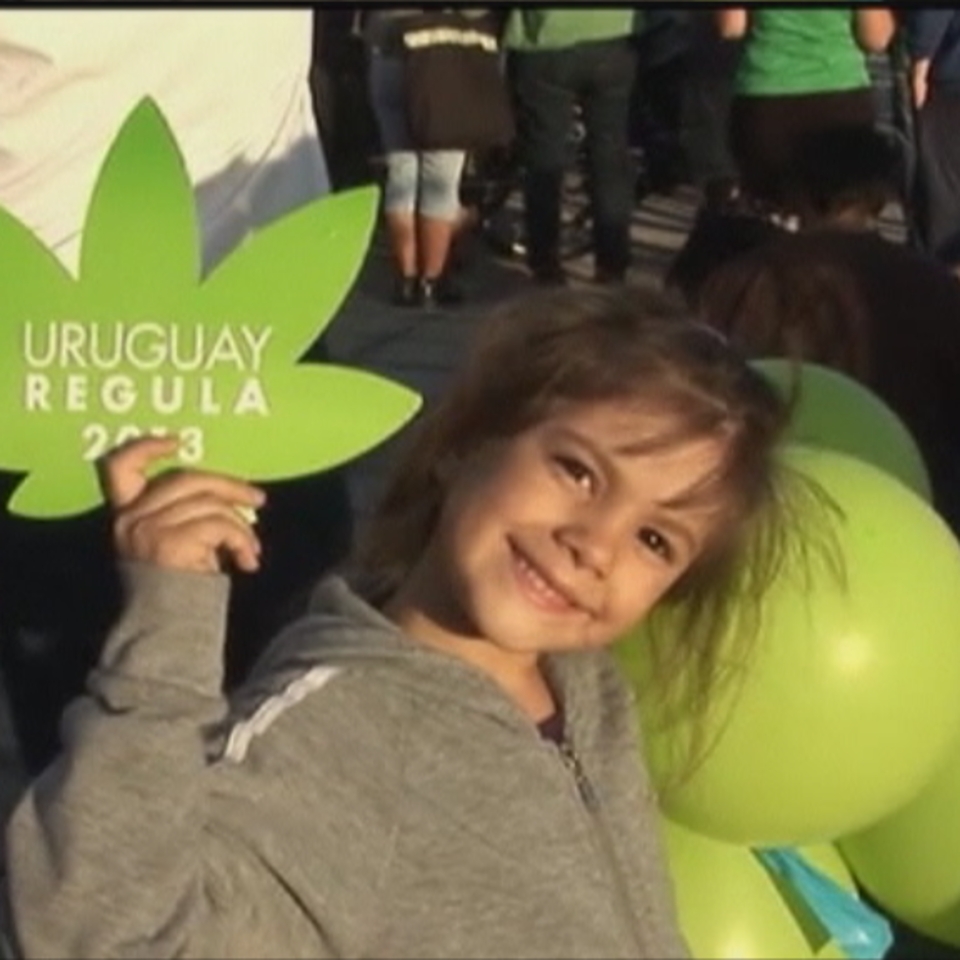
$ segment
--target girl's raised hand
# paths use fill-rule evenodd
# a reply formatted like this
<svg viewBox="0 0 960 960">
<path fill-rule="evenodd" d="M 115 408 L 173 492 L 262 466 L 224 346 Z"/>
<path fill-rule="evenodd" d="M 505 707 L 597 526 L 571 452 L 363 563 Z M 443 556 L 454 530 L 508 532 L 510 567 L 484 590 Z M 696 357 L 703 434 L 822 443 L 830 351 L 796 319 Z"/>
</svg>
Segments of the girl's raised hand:
<svg viewBox="0 0 960 960">
<path fill-rule="evenodd" d="M 114 511 L 114 541 L 119 555 L 126 559 L 143 561 L 174 569 L 208 573 L 221 571 L 225 558 L 243 571 L 254 571 L 259 567 L 260 544 L 252 526 L 243 514 L 262 506 L 265 496 L 260 489 L 241 480 L 220 474 L 189 470 L 171 470 L 148 478 L 149 467 L 157 461 L 174 455 L 179 441 L 174 437 L 141 437 L 109 453 L 101 463 L 100 476 L 105 496 Z"/>
</svg>

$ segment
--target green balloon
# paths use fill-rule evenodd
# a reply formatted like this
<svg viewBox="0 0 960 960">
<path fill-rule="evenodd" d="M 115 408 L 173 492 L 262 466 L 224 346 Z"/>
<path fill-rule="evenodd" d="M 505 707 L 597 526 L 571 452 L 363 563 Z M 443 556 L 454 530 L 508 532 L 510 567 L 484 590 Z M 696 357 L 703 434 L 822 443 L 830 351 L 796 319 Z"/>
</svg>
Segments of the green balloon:
<svg viewBox="0 0 960 960">
<path fill-rule="evenodd" d="M 836 942 L 835 940 L 830 940 L 824 947 L 817 951 L 815 955 L 818 960 L 848 960 L 848 956 Z"/>
<path fill-rule="evenodd" d="M 934 778 L 911 802 L 869 829 L 842 839 L 840 846 L 857 879 L 876 901 L 898 919 L 931 938 L 960 948 L 960 744 L 955 744 L 950 756 Z"/>
<path fill-rule="evenodd" d="M 648 763 L 667 816 L 691 829 L 720 840 L 754 846 L 792 846 L 826 842 L 871 826 L 912 800 L 934 776 L 956 742 L 960 720 L 960 547 L 947 526 L 928 504 L 884 472 L 855 458 L 823 449 L 788 444 L 782 451 L 785 465 L 821 485 L 841 511 L 835 526 L 837 551 L 845 567 L 842 578 L 824 560 L 807 568 L 790 558 L 762 601 L 758 642 L 754 654 L 735 682 L 720 688 L 699 724 L 711 749 L 691 768 L 686 747 L 698 723 L 692 713 L 669 717 L 656 697 L 647 695 L 650 672 L 650 621 L 670 631 L 674 612 L 665 606 L 613 648 L 637 690 Z M 800 514 L 795 543 L 806 539 L 815 518 Z M 732 631 L 723 641 L 728 652 Z"/>
<path fill-rule="evenodd" d="M 825 939 L 821 929 L 802 918 L 802 910 L 795 907 L 748 847 L 714 840 L 665 819 L 664 839 L 669 869 L 673 880 L 680 926 L 695 960 L 764 960 L 768 958 L 814 958 L 845 956 L 836 943 Z M 798 850 L 813 866 L 823 870 L 852 892 L 856 888 L 837 851 L 831 845 L 820 845 Z"/>
<path fill-rule="evenodd" d="M 874 465 L 899 479 L 928 502 L 932 499 L 929 474 L 918 445 L 900 418 L 883 400 L 862 384 L 839 371 L 809 362 L 795 362 L 780 358 L 766 358 L 752 361 L 752 365 L 770 379 L 784 396 L 790 396 L 796 378 L 799 390 L 788 434 L 790 441 L 823 447 L 850 455 Z"/>
<path fill-rule="evenodd" d="M 664 834 L 669 868 L 673 879 L 680 927 L 695 960 L 763 960 L 767 958 L 813 958 L 815 954 L 764 868 L 747 847 L 713 840 L 667 821 Z"/>
</svg>

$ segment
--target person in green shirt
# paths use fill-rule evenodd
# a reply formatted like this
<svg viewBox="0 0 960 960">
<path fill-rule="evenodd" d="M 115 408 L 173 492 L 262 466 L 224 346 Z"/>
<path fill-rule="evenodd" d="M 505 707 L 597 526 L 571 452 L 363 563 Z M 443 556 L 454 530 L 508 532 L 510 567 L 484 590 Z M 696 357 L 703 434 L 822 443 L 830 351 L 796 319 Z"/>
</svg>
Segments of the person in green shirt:
<svg viewBox="0 0 960 960">
<path fill-rule="evenodd" d="M 834 127 L 875 125 L 875 105 L 865 58 L 867 52 L 883 52 L 893 37 L 896 21 L 888 8 L 856 8 L 844 6 L 790 8 L 777 6 L 719 8 L 716 15 L 719 32 L 725 38 L 743 37 L 743 50 L 735 80 L 735 94 L 730 117 L 730 140 L 745 196 L 763 212 L 787 219 L 796 214 L 793 183 L 793 166 L 805 140 Z"/>
</svg>

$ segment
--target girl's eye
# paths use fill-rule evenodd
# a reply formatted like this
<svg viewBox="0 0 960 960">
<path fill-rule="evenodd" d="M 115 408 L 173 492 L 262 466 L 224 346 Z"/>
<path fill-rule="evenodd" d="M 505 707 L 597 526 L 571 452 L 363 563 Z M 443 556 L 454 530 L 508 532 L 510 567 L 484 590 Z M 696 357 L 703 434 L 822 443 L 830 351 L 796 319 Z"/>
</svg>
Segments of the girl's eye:
<svg viewBox="0 0 960 960">
<path fill-rule="evenodd" d="M 673 558 L 673 551 L 670 542 L 661 534 L 656 529 L 649 527 L 644 527 L 639 531 L 638 538 L 645 547 L 664 559 L 668 561 Z"/>
<path fill-rule="evenodd" d="M 556 456 L 555 460 L 565 474 L 578 486 L 589 491 L 593 489 L 595 485 L 595 480 L 592 472 L 588 467 L 578 460 L 574 458 L 565 456 Z"/>
</svg>

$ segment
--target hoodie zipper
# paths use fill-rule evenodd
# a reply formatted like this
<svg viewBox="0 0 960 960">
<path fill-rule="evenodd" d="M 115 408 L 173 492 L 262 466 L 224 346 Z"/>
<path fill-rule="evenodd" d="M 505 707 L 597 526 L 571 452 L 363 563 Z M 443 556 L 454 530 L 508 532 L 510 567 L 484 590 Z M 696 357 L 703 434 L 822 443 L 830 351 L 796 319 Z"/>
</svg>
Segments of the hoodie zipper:
<svg viewBox="0 0 960 960">
<path fill-rule="evenodd" d="M 600 805 L 598 796 L 583 768 L 581 761 L 569 740 L 565 738 L 556 745 L 561 761 L 573 780 L 579 798 L 588 817 L 591 835 L 597 840 L 600 856 L 607 866 L 607 874 L 611 880 L 619 910 L 631 937 L 637 945 L 637 956 L 644 956 L 644 947 L 637 937 L 633 914 L 617 858 L 606 827 L 599 815 Z"/>
<path fill-rule="evenodd" d="M 578 757 L 567 739 L 563 739 L 557 746 L 563 763 L 573 778 L 578 794 L 584 805 L 592 814 L 597 812 L 599 806 L 595 792 L 584 772 Z"/>
</svg>

